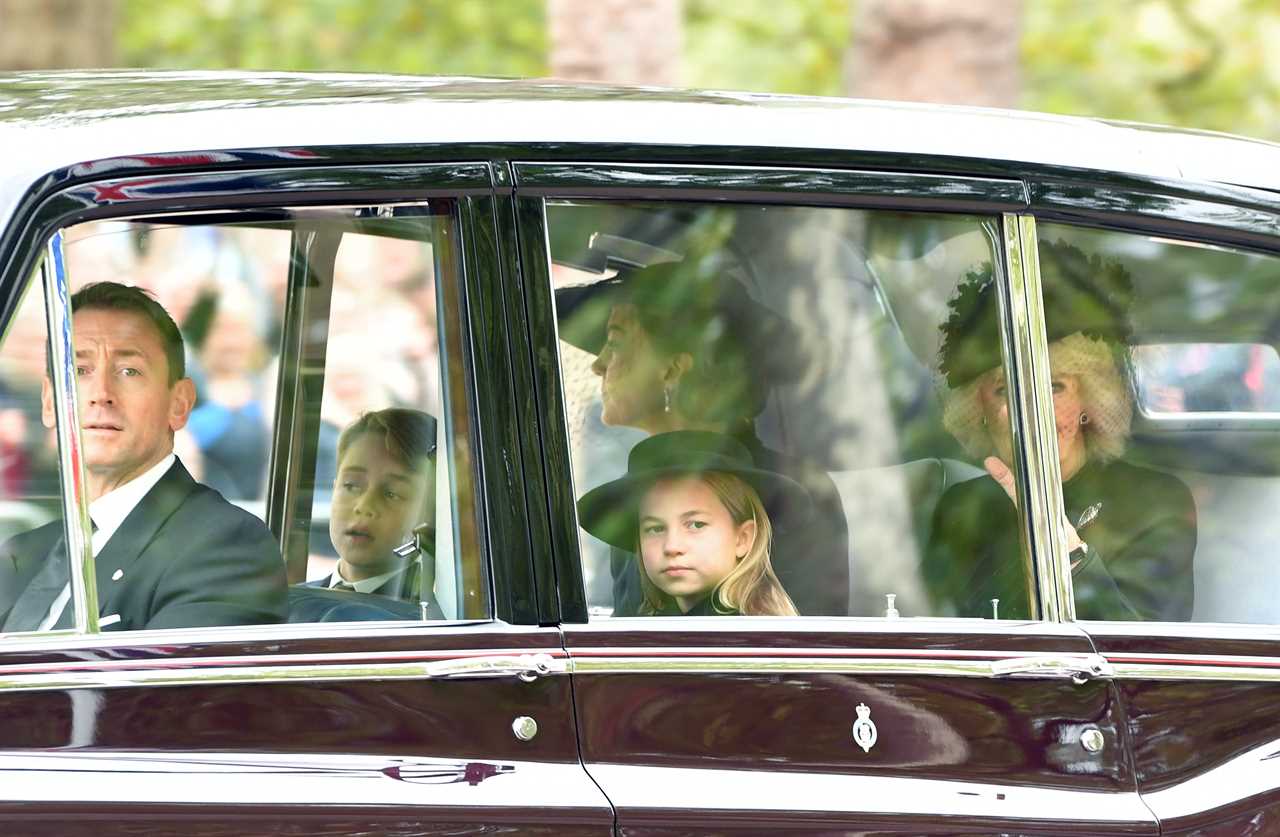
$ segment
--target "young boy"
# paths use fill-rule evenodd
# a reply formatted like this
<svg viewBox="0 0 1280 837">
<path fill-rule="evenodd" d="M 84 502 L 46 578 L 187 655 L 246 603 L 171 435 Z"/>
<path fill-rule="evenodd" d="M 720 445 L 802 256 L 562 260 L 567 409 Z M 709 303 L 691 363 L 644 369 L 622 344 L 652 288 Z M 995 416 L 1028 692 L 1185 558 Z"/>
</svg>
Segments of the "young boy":
<svg viewBox="0 0 1280 837">
<path fill-rule="evenodd" d="M 423 577 L 419 585 L 417 561 L 399 557 L 394 550 L 412 539 L 415 528 L 434 523 L 436 423 L 431 415 L 412 409 L 391 408 L 365 414 L 341 433 L 337 447 L 338 466 L 334 484 L 330 520 L 330 537 L 340 558 L 332 575 L 314 585 L 391 597 L 408 601 L 430 600 L 434 577 L 434 555 L 422 555 Z"/>
</svg>

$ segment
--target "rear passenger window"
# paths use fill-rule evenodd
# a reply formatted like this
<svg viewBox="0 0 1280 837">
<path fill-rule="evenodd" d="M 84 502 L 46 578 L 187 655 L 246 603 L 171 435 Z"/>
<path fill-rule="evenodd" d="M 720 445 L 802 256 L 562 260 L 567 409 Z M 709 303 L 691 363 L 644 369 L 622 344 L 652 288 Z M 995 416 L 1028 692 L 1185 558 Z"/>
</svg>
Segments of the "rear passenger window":
<svg viewBox="0 0 1280 837">
<path fill-rule="evenodd" d="M 1280 499 L 1280 367 L 1276 356 L 1280 338 L 1280 261 L 1271 256 L 1197 243 L 1044 223 L 1038 228 L 1051 368 L 1059 392 L 1055 397 L 1064 498 L 1069 526 L 1088 551 L 1076 551 L 1072 569 L 1078 618 L 1273 623 L 1280 619 L 1280 576 L 1274 557 L 1280 537 L 1275 510 Z"/>
<path fill-rule="evenodd" d="M 468 438 L 470 431 L 460 375 L 445 374 L 462 356 L 454 207 L 448 200 L 419 205 L 173 217 L 80 224 L 64 232 L 65 276 L 73 306 L 74 370 L 102 629 L 107 630 L 273 623 L 478 618 L 489 614 L 488 580 L 479 554 Z M 29 293 L 10 327 L 3 384 L 9 393 L 14 457 L 9 530 L 32 528 L 58 515 L 58 471 L 48 465 L 58 450 L 39 422 L 46 347 L 41 293 Z M 13 615 L 37 594 L 29 570 L 44 558 L 21 553 L 0 607 Z M 5 631 L 50 629 L 51 625 L 11 620 Z"/>
<path fill-rule="evenodd" d="M 964 553 L 987 526 L 975 497 L 1002 497 L 1001 514 L 1016 525 L 1017 509 L 988 466 L 1015 490 L 1005 381 L 995 288 L 1001 281 L 999 219 L 971 216 L 772 206 L 549 201 L 546 215 L 584 572 L 591 616 L 754 615 L 1033 617 L 1037 611 L 1031 574 L 1015 533 L 1011 551 L 974 563 Z"/>
</svg>

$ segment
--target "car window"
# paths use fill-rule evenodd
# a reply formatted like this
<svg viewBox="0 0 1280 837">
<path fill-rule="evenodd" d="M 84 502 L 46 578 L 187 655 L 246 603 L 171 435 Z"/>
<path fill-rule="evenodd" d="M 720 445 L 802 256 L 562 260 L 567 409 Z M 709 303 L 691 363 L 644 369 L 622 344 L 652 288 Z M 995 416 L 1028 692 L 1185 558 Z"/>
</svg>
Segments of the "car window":
<svg viewBox="0 0 1280 837">
<path fill-rule="evenodd" d="M 1017 507 L 985 467 L 986 459 L 1015 492 L 997 299 L 999 221 L 976 216 L 754 205 L 548 201 L 546 215 L 587 604 L 593 618 L 679 614 L 1034 617 L 1032 577 L 1016 534 L 1005 544 L 1013 551 L 973 554 L 987 527 L 979 499 L 999 497 L 998 511 L 1016 531 Z"/>
<path fill-rule="evenodd" d="M 1274 256 L 1168 238 L 1045 223 L 1039 229 L 1039 262 L 1046 286 L 1045 312 L 1052 373 L 1059 392 L 1055 397 L 1059 455 L 1070 540 L 1079 544 L 1071 560 L 1077 615 L 1083 619 L 1275 623 L 1280 579 L 1270 558 L 1280 540 L 1272 508 L 1280 495 L 1277 353 L 1280 301 L 1276 293 L 1280 262 Z"/>
<path fill-rule="evenodd" d="M 311 622 L 482 618 L 489 613 L 488 581 L 479 554 L 460 376 L 443 374 L 460 352 L 452 203 L 438 201 L 416 206 L 306 210 L 89 222 L 63 230 L 66 277 L 75 314 L 71 317 L 84 467 L 102 629 L 107 630 Z M 57 452 L 37 420 L 46 339 L 24 334 L 4 372 L 25 459 L 23 482 L 5 496 L 13 503 L 14 535 L 43 521 L 18 521 L 20 506 L 56 508 L 58 471 L 35 462 Z M 9 330 L 34 329 L 43 299 L 31 292 Z M 13 612 L 36 593 L 18 578 L 0 608 Z"/>
<path fill-rule="evenodd" d="M 57 440 L 53 428 L 46 426 L 41 391 L 46 379 L 48 342 L 45 305 L 38 274 L 23 285 L 0 342 L 0 595 L 13 603 L 19 590 L 34 583 L 50 592 L 39 601 L 26 604 L 19 613 L 8 612 L 0 622 L 0 630 L 63 630 L 72 626 L 74 611 L 63 591 L 70 574 L 70 553 L 64 548 L 54 551 L 62 535 L 63 510 Z"/>
</svg>

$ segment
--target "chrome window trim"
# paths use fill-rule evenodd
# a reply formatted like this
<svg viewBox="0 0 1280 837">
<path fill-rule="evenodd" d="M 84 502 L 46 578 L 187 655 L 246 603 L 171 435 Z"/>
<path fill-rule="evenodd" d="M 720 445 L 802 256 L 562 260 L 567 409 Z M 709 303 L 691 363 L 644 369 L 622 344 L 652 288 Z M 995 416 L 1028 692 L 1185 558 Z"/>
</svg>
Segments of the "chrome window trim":
<svg viewBox="0 0 1280 837">
<path fill-rule="evenodd" d="M 822 167 L 781 167 L 773 165 L 650 163 L 582 161 L 544 161 L 514 160 L 516 187 L 521 196 L 548 199 L 597 199 L 625 196 L 633 201 L 640 192 L 659 200 L 674 200 L 750 202 L 756 200 L 801 205 L 813 204 L 845 206 L 909 199 L 914 208 L 963 212 L 993 213 L 998 210 L 1023 209 L 1030 204 L 1030 192 L 1023 180 L 1006 176 L 978 176 L 897 170 L 845 169 Z"/>
<path fill-rule="evenodd" d="M 993 619 L 970 617 L 903 617 L 895 618 L 854 616 L 746 616 L 734 615 L 711 618 L 694 616 L 658 616 L 610 617 L 587 623 L 564 624 L 566 635 L 576 640 L 585 640 L 588 636 L 618 633 L 680 633 L 688 636 L 751 632 L 772 636 L 785 635 L 793 636 L 813 633 L 847 637 L 879 634 L 953 637 L 960 634 L 969 637 L 988 637 L 999 636 L 1069 638 L 1087 641 L 1087 634 L 1073 623 L 1032 620 Z"/>
<path fill-rule="evenodd" d="M 1002 321 L 1007 329 L 1001 347 L 1013 415 L 1012 426 L 1016 464 L 1023 478 L 1018 485 L 1023 507 L 1028 510 L 1030 528 L 1023 531 L 1035 570 L 1033 582 L 1038 587 L 1042 619 L 1051 622 L 1069 622 L 1075 619 L 1074 599 L 1062 525 L 1064 515 L 1051 380 L 1034 216 L 1007 213 L 1003 217 L 1003 247 L 1006 264 L 1005 282 L 997 284 Z"/>
<path fill-rule="evenodd" d="M 1184 663 L 1133 663 L 1120 661 L 1111 663 L 1114 678 L 1120 680 L 1161 681 L 1174 682 L 1210 681 L 1268 683 L 1280 683 L 1280 667 L 1269 667 L 1261 666 Z"/>
<path fill-rule="evenodd" d="M 87 490 L 83 468 L 83 448 L 78 417 L 77 375 L 72 336 L 72 314 L 69 285 L 65 260 L 63 233 L 59 230 L 49 239 L 45 257 L 41 264 L 49 339 L 50 362 L 54 405 L 64 531 L 69 559 L 74 629 L 79 633 L 92 635 L 99 632 L 95 568 L 91 545 Z"/>
<path fill-rule="evenodd" d="M 1207 642 L 1241 640 L 1280 642 L 1280 625 L 1271 623 L 1183 622 L 1102 621 L 1081 620 L 1075 624 L 1094 637 L 1140 637 L 1152 640 L 1169 638 L 1202 640 Z"/>
<path fill-rule="evenodd" d="M 82 689 L 109 689 L 142 687 L 303 682 L 307 683 L 400 680 L 472 679 L 512 678 L 530 682 L 544 676 L 567 674 L 570 667 L 562 652 L 553 654 L 541 651 L 536 653 L 459 653 L 439 659 L 393 662 L 361 659 L 329 664 L 252 664 L 253 658 L 246 658 L 245 665 L 218 665 L 206 657 L 207 667 L 166 667 L 79 671 L 69 669 L 8 675 L 0 668 L 0 693 Z M 200 662 L 200 657 L 187 662 Z"/>
<path fill-rule="evenodd" d="M 333 623 L 280 623 L 253 625 L 101 632 L 96 634 L 76 633 L 70 629 L 44 632 L 0 634 L 0 651 L 13 654 L 127 648 L 144 649 L 163 646 L 187 646 L 225 643 L 244 643 L 334 639 L 341 640 L 419 636 L 425 631 L 433 635 L 455 629 L 493 629 L 511 633 L 520 627 L 495 619 L 471 620 L 400 620 Z"/>
</svg>

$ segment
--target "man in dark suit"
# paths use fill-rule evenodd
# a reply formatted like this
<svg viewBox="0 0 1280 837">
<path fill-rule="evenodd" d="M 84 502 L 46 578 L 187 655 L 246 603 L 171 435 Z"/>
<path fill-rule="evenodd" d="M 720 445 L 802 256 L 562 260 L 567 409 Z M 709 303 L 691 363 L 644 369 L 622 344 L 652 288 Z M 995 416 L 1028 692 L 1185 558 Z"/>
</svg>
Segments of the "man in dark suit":
<svg viewBox="0 0 1280 837">
<path fill-rule="evenodd" d="M 285 621 L 286 579 L 279 549 L 268 529 L 257 518 L 225 501 L 218 493 L 195 482 L 173 453 L 174 433 L 185 425 L 196 398 L 194 383 L 186 376 L 181 334 L 168 313 L 143 290 L 105 281 L 88 286 L 71 297 L 84 468 L 93 530 L 91 546 L 95 558 L 100 624 L 104 631 L 253 624 Z M 0 545 L 0 562 L 10 573 L 0 597 L 0 630 L 7 632 L 69 628 L 73 619 L 62 521 L 56 521 Z M 46 379 L 43 391 L 43 419 L 47 427 L 55 424 L 51 385 Z"/>
</svg>

